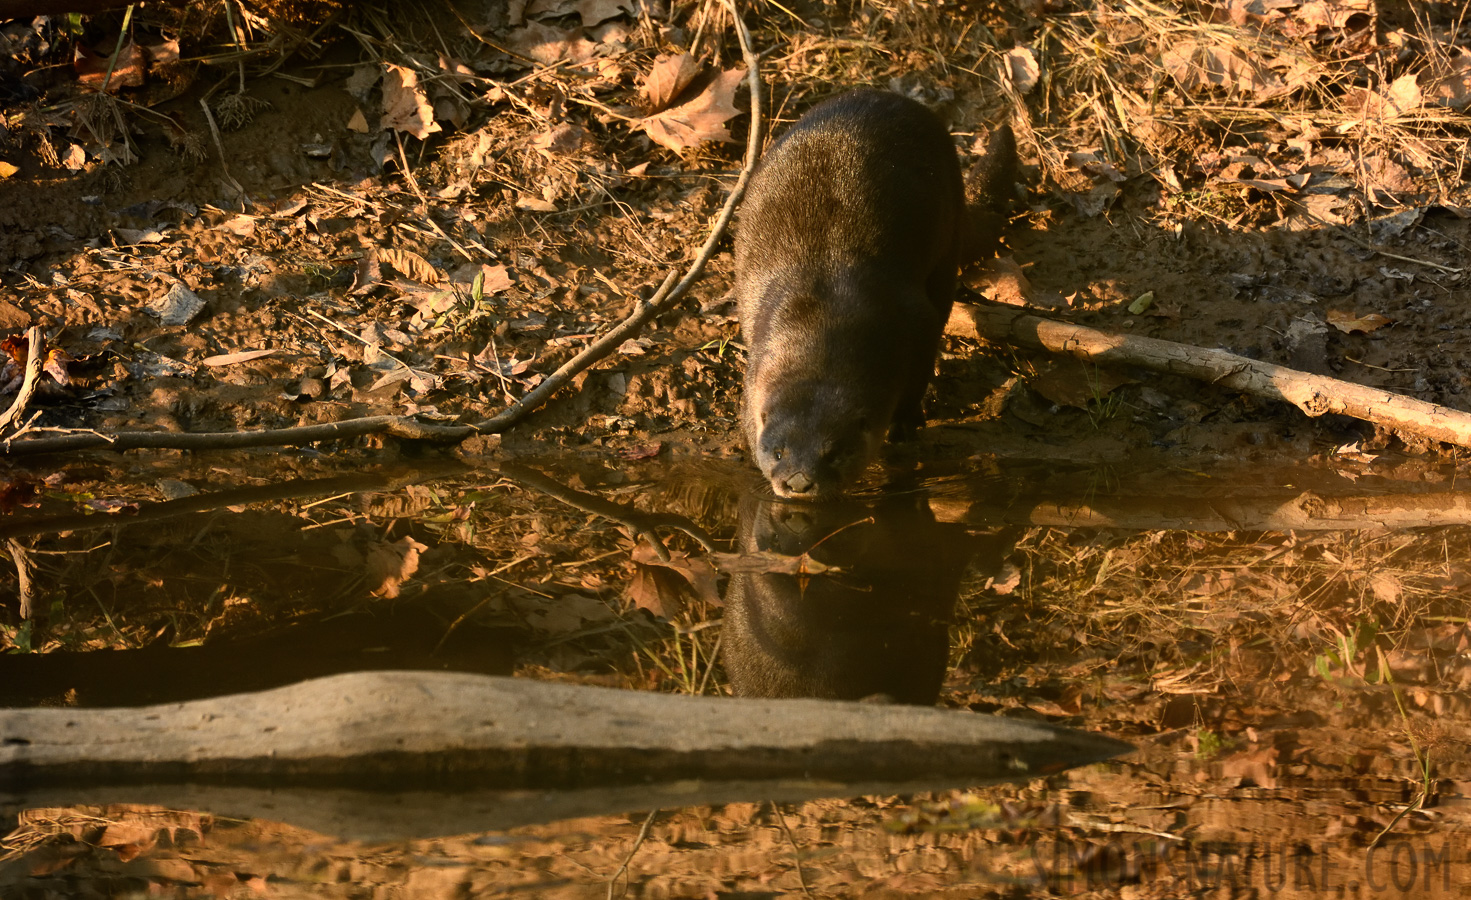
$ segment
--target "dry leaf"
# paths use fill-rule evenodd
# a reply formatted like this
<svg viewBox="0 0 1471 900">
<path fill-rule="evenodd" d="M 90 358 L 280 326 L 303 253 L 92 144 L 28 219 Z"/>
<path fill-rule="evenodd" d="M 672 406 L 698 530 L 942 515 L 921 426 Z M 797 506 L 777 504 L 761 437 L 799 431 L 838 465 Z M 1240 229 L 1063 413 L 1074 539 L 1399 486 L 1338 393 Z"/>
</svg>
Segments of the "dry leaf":
<svg viewBox="0 0 1471 900">
<path fill-rule="evenodd" d="M 370 129 L 365 116 L 361 110 L 355 110 L 347 125 L 348 129 L 357 133 L 367 134 Z"/>
<path fill-rule="evenodd" d="M 661 567 L 677 572 L 688 584 L 696 596 L 715 606 L 721 605 L 722 601 L 717 585 L 715 568 L 707 558 L 692 558 L 686 552 L 672 552 L 668 561 L 659 559 L 652 546 L 642 541 L 632 552 L 632 559 L 637 565 Z"/>
<path fill-rule="evenodd" d="M 564 61 L 578 63 L 588 61 L 596 49 L 596 44 L 583 37 L 581 27 L 565 31 L 537 22 L 530 22 L 511 37 L 512 47 L 518 52 L 540 63 L 549 65 Z"/>
<path fill-rule="evenodd" d="M 1011 256 L 987 261 L 975 278 L 967 278 L 967 284 L 988 299 L 1014 306 L 1027 306 L 1032 297 L 1032 288 L 1021 267 Z"/>
<path fill-rule="evenodd" d="M 585 129 L 564 121 L 532 139 L 530 146 L 549 159 L 572 154 L 580 149 L 585 135 Z"/>
<path fill-rule="evenodd" d="M 1432 105 L 1463 111 L 1471 107 L 1471 55 L 1463 51 L 1461 55 L 1452 61 L 1450 72 L 1428 78 L 1426 84 L 1422 89 L 1425 102 Z"/>
<path fill-rule="evenodd" d="M 1352 313 L 1336 310 L 1329 310 L 1326 315 L 1327 322 L 1342 333 L 1351 334 L 1355 333 L 1368 334 L 1394 322 L 1393 320 L 1377 313 L 1372 313 L 1362 316 L 1357 316 Z"/>
<path fill-rule="evenodd" d="M 575 9 L 581 18 L 583 27 L 592 27 L 612 18 L 622 15 L 624 11 L 632 9 L 632 0 L 581 0 L 575 4 Z"/>
<path fill-rule="evenodd" d="M 691 54 L 680 54 L 671 56 L 663 56 L 656 60 L 643 84 L 643 90 L 647 98 L 648 108 L 652 113 L 665 109 L 693 80 L 699 73 L 701 67 Z"/>
<path fill-rule="evenodd" d="M 387 248 L 378 250 L 377 258 L 380 263 L 386 263 L 406 277 L 425 284 L 435 284 L 442 280 L 441 274 L 425 259 L 412 251 L 401 249 Z"/>
<path fill-rule="evenodd" d="M 1240 91 L 1260 96 L 1273 94 L 1281 89 L 1281 82 L 1273 73 L 1223 47 L 1210 45 L 1197 41 L 1186 40 L 1172 46 L 1162 54 L 1161 64 L 1182 89 L 1188 91 L 1199 88 L 1224 88 L 1230 91 Z"/>
<path fill-rule="evenodd" d="M 422 140 L 432 133 L 438 132 L 442 129 L 434 119 L 432 107 L 418 81 L 417 74 L 410 69 L 389 63 L 385 65 L 382 89 L 384 113 L 380 127 L 407 133 Z"/>
<path fill-rule="evenodd" d="M 363 568 L 366 581 L 373 595 L 381 598 L 390 599 L 398 597 L 401 586 L 418 570 L 420 554 L 428 547 L 408 536 L 394 542 L 380 542 L 372 545 L 366 550 Z"/>
<path fill-rule="evenodd" d="M 241 351 L 233 353 L 211 356 L 202 360 L 202 364 L 209 367 L 220 367 L 238 364 L 273 355 L 279 351 L 276 349 L 260 349 L 262 350 Z"/>
<path fill-rule="evenodd" d="M 1040 79 L 1040 67 L 1033 52 L 1028 47 L 1018 46 L 1007 52 L 1005 58 L 1006 62 L 1004 74 L 1019 94 L 1026 95 L 1034 88 Z"/>
<path fill-rule="evenodd" d="M 125 87 L 141 87 L 145 82 L 145 60 L 143 50 L 130 41 L 119 52 L 110 79 L 107 74 L 111 59 L 111 50 L 93 52 L 79 45 L 75 48 L 73 65 L 80 82 L 97 90 L 101 90 L 105 80 L 108 92 L 115 92 Z"/>
<path fill-rule="evenodd" d="M 19 171 L 18 167 L 8 162 L 0 161 L 0 179 L 11 177 Z"/>
<path fill-rule="evenodd" d="M 723 123 L 739 113 L 733 105 L 735 89 L 747 73 L 742 68 L 722 72 L 694 100 L 644 119 L 638 125 L 657 143 L 677 152 L 694 147 L 708 140 L 727 141 L 731 139 Z"/>
</svg>

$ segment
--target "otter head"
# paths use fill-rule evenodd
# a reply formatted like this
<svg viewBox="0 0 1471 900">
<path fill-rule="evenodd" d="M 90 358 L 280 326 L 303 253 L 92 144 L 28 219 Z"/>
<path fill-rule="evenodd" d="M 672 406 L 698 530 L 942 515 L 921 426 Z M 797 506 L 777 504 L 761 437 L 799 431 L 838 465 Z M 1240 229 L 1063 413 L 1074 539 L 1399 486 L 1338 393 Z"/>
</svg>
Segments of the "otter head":
<svg viewBox="0 0 1471 900">
<path fill-rule="evenodd" d="M 889 427 L 890 411 L 873 409 L 853 387 L 826 382 L 797 381 L 773 387 L 748 398 L 748 435 L 757 464 L 779 497 L 803 500 L 827 500 L 841 495 L 845 487 L 856 481 L 877 454 Z"/>
</svg>

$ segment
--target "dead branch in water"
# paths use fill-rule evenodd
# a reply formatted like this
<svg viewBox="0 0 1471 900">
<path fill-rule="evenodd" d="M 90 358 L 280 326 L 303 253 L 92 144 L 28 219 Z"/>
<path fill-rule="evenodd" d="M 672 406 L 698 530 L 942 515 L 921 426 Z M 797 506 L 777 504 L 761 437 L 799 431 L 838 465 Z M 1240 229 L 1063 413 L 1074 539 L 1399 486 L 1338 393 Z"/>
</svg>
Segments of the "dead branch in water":
<svg viewBox="0 0 1471 900">
<path fill-rule="evenodd" d="M 734 0 L 726 0 L 747 68 L 751 122 L 742 169 L 703 245 L 678 281 L 673 270 L 650 299 L 637 301 L 632 315 L 597 339 L 523 397 L 493 417 L 473 425 L 427 425 L 410 416 L 374 416 L 321 425 L 255 431 L 187 434 L 152 432 L 78 432 L 0 444 L 0 456 L 15 456 L 98 448 L 210 450 L 292 445 L 377 434 L 442 443 L 455 443 L 479 434 L 493 434 L 505 431 L 545 404 L 558 389 L 615 351 L 656 316 L 669 311 L 698 279 L 727 231 L 760 154 L 762 122 L 759 65 L 748 30 Z"/>
<path fill-rule="evenodd" d="M 1037 317 L 1017 308 L 959 303 L 947 329 L 949 333 L 1069 355 L 1099 364 L 1136 366 L 1168 374 L 1181 375 L 1258 396 L 1290 403 L 1312 418 L 1331 413 L 1350 416 L 1410 434 L 1471 448 L 1471 414 L 1398 394 L 1243 357 L 1223 350 L 1209 349 L 1158 339 L 1118 334 Z"/>
</svg>

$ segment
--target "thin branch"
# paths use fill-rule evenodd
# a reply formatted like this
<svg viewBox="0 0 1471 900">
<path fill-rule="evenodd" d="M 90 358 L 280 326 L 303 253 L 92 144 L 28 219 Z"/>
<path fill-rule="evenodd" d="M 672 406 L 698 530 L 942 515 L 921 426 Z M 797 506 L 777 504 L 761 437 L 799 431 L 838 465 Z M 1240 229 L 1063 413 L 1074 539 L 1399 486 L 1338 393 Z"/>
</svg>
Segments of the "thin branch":
<svg viewBox="0 0 1471 900">
<path fill-rule="evenodd" d="M 611 900 L 615 897 L 615 889 L 618 878 L 625 874 L 633 858 L 646 839 L 652 825 L 656 817 L 661 810 L 657 808 L 649 812 L 632 846 L 616 872 L 609 878 L 607 896 Z"/>
<path fill-rule="evenodd" d="M 41 326 L 33 326 L 27 331 L 28 345 L 27 357 L 22 384 L 12 405 L 0 417 L 0 434 L 4 434 L 18 423 L 23 416 L 26 408 L 37 387 L 44 362 L 44 344 Z"/>
</svg>

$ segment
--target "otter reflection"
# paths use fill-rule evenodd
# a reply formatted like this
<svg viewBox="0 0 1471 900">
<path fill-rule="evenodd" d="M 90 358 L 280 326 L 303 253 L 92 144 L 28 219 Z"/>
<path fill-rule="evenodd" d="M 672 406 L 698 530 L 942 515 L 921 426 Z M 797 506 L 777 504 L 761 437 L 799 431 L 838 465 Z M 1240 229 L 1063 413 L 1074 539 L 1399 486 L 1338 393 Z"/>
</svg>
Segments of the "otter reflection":
<svg viewBox="0 0 1471 900">
<path fill-rule="evenodd" d="M 937 523 L 923 494 L 905 494 L 866 504 L 852 501 L 809 506 L 749 495 L 741 502 L 739 548 L 743 552 L 768 551 L 796 557 L 806 552 L 821 565 L 841 568 L 839 573 L 802 576 L 789 574 L 734 574 L 727 591 L 723 635 L 723 662 L 735 695 L 843 699 L 882 698 L 910 704 L 934 704 L 946 673 L 950 626 L 962 574 L 973 556 L 982 567 L 999 568 L 1003 539 L 970 535 L 963 526 Z"/>
</svg>

